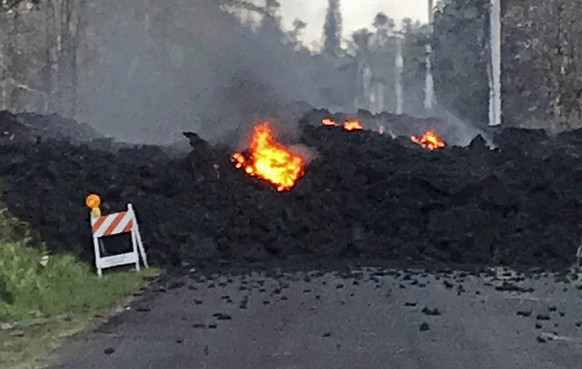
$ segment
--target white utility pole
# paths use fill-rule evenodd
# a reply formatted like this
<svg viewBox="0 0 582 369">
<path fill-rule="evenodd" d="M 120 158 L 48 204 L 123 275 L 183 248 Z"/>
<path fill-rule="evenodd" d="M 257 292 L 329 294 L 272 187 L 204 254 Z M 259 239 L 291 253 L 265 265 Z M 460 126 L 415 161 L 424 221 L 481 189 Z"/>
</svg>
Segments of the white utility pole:
<svg viewBox="0 0 582 369">
<path fill-rule="evenodd" d="M 501 0 L 490 0 L 490 54 L 489 83 L 490 91 L 489 114 L 489 126 L 495 126 L 500 125 L 502 120 L 501 97 Z"/>
<path fill-rule="evenodd" d="M 396 71 L 396 81 L 395 85 L 396 101 L 396 114 L 400 115 L 403 114 L 404 100 L 403 94 L 402 77 L 404 61 L 403 60 L 402 50 L 403 38 L 399 35 L 397 38 L 397 51 L 395 63 Z"/>
<path fill-rule="evenodd" d="M 426 47 L 426 68 L 425 91 L 425 95 L 424 106 L 427 111 L 431 111 L 434 107 L 435 103 L 434 82 L 433 80 L 431 58 L 432 52 L 432 48 L 430 42 Z M 433 28 L 433 24 L 434 16 L 433 18 L 434 5 L 433 0 L 428 0 L 428 15 L 430 31 L 432 36 Z"/>
</svg>

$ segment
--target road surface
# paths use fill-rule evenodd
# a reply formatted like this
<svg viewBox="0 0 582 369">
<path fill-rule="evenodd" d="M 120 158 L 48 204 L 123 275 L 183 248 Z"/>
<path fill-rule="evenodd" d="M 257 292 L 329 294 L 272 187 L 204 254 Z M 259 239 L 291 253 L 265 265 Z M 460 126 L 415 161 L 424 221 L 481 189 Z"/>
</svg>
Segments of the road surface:
<svg viewBox="0 0 582 369">
<path fill-rule="evenodd" d="M 291 272 L 272 277 L 261 274 L 200 276 L 197 272 L 177 278 L 167 285 L 139 298 L 122 314 L 94 331 L 71 338 L 51 359 L 50 369 L 178 369 L 182 368 L 251 369 L 379 369 L 383 368 L 406 369 L 555 369 L 582 368 L 582 292 L 568 282 L 558 282 L 552 277 L 511 281 L 500 289 L 503 281 L 491 275 L 427 274 L 419 272 L 365 268 L 348 275 L 330 272 Z"/>
</svg>

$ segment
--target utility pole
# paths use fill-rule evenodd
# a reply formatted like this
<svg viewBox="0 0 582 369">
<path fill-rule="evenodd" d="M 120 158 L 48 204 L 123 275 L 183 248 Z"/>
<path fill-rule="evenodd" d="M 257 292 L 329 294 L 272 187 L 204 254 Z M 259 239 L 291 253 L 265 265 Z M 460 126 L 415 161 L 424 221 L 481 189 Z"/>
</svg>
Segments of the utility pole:
<svg viewBox="0 0 582 369">
<path fill-rule="evenodd" d="M 435 102 L 434 84 L 432 72 L 431 55 L 432 57 L 432 48 L 430 42 L 426 45 L 426 68 L 425 91 L 425 95 L 424 106 L 427 112 L 430 112 L 434 108 Z M 433 15 L 434 5 L 434 0 L 428 0 L 428 16 L 430 31 L 431 36 L 433 32 L 433 23 L 434 19 Z"/>
<path fill-rule="evenodd" d="M 395 85 L 396 101 L 396 114 L 400 115 L 403 114 L 404 106 L 404 102 L 402 81 L 403 65 L 404 65 L 402 51 L 403 38 L 401 35 L 397 35 L 397 40 L 396 38 L 397 46 L 397 51 L 395 63 L 396 71 L 396 81 Z"/>
<path fill-rule="evenodd" d="M 501 0 L 490 0 L 490 57 L 489 80 L 490 97 L 489 106 L 489 126 L 496 126 L 502 124 L 502 110 L 501 106 L 502 102 L 501 97 Z"/>
</svg>

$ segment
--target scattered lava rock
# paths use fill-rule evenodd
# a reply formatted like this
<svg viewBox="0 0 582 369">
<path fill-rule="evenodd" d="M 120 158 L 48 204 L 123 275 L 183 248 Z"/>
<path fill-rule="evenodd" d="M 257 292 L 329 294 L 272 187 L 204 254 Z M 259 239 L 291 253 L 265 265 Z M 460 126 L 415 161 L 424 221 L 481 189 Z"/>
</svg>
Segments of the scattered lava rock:
<svg viewBox="0 0 582 369">
<path fill-rule="evenodd" d="M 427 307 L 425 307 L 422 309 L 422 313 L 429 316 L 440 316 L 441 314 L 441 313 L 438 308 L 431 309 Z"/>
<path fill-rule="evenodd" d="M 538 314 L 536 317 L 537 320 L 544 321 L 549 321 L 551 319 L 550 316 L 541 314 Z"/>
<path fill-rule="evenodd" d="M 500 291 L 513 292 L 530 293 L 534 291 L 534 289 L 532 288 L 528 288 L 522 287 L 512 283 L 507 282 L 503 282 L 503 284 L 499 286 L 495 287 L 495 290 Z"/>
<path fill-rule="evenodd" d="M 222 313 L 216 313 L 212 315 L 218 320 L 232 320 L 232 317 L 230 315 Z"/>
<path fill-rule="evenodd" d="M 104 352 L 105 355 L 112 355 L 115 351 L 115 349 L 111 347 L 109 347 L 105 349 Z"/>
<path fill-rule="evenodd" d="M 101 194 L 103 214 L 124 210 L 128 202 L 134 205 L 150 261 L 157 266 L 176 267 L 216 258 L 256 260 L 302 255 L 337 257 L 352 255 L 390 260 L 422 260 L 427 264 L 505 265 L 520 268 L 560 269 L 570 265 L 580 236 L 582 161 L 582 145 L 574 145 L 578 134 L 574 131 L 551 137 L 542 132 L 522 129 L 507 129 L 494 136 L 495 150 L 485 149 L 480 138 L 468 147 L 452 147 L 432 152 L 412 143 L 408 138 L 396 139 L 370 131 L 346 132 L 338 127 L 312 126 L 313 120 L 320 112 L 313 111 L 302 120 L 297 141 L 318 154 L 307 165 L 305 175 L 290 192 L 279 193 L 266 183 L 234 168 L 230 160 L 233 149 L 209 144 L 193 133 L 186 134 L 192 148 L 190 153 L 180 154 L 161 147 L 117 144 L 101 137 L 86 126 L 54 116 L 0 114 L 0 139 L 0 180 L 2 184 L 2 201 L 14 215 L 30 224 L 53 252 L 68 252 L 92 263 L 91 237 L 84 200 L 89 192 Z M 430 125 L 431 121 L 382 114 L 388 131 L 413 130 Z M 115 252 L 117 245 L 113 240 L 105 240 L 105 247 Z M 504 286 L 498 290 L 524 291 L 518 287 Z"/>
<path fill-rule="evenodd" d="M 519 316 L 526 317 L 530 317 L 532 314 L 532 310 L 530 309 L 531 310 L 526 310 L 518 311 L 517 314 Z"/>
<path fill-rule="evenodd" d="M 430 329 L 430 327 L 428 323 L 425 322 L 420 325 L 419 330 L 422 332 L 429 331 Z"/>
</svg>

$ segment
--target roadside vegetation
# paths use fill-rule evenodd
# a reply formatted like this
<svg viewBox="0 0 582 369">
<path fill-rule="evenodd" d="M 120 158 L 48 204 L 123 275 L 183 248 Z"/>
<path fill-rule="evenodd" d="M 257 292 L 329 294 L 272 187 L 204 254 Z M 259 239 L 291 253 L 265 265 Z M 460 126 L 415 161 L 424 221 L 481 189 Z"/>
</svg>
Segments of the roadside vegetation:
<svg viewBox="0 0 582 369">
<path fill-rule="evenodd" d="M 0 368 L 6 369 L 34 367 L 35 360 L 46 355 L 51 350 L 57 347 L 63 338 L 82 329 L 94 316 L 104 314 L 123 299 L 144 286 L 149 278 L 155 275 L 156 271 L 151 269 L 140 272 L 130 271 L 119 272 L 109 271 L 100 279 L 89 265 L 70 255 L 50 255 L 37 238 L 32 235 L 27 226 L 13 217 L 5 209 L 0 211 Z"/>
</svg>

